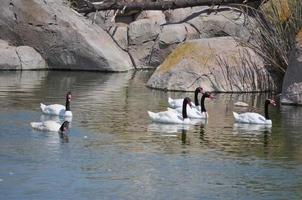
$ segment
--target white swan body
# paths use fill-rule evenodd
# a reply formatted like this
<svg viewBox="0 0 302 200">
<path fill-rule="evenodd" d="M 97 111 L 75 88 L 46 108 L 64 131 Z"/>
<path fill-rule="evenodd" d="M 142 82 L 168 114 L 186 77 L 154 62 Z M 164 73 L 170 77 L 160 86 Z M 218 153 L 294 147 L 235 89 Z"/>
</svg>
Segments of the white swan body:
<svg viewBox="0 0 302 200">
<path fill-rule="evenodd" d="M 257 113 L 249 112 L 244 113 L 240 114 L 233 112 L 234 118 L 235 118 L 235 122 L 239 123 L 256 124 L 271 125 L 272 123 L 273 122 L 269 119 L 267 119 L 263 116 Z"/>
<path fill-rule="evenodd" d="M 149 117 L 150 117 L 153 122 L 163 123 L 172 124 L 193 124 L 187 115 L 187 104 L 191 105 L 191 101 L 190 98 L 186 97 L 187 98 L 184 98 L 182 109 L 182 115 L 180 115 L 177 111 L 173 110 L 173 109 L 156 113 L 149 111 L 148 112 Z"/>
<path fill-rule="evenodd" d="M 169 97 L 168 96 L 168 101 L 169 107 L 174 108 L 182 107 L 184 99 L 173 99 Z M 203 93 L 203 88 L 199 87 L 198 86 L 195 90 L 194 95 L 196 105 L 197 104 L 198 104 L 198 93 Z M 192 102 L 191 101 L 191 106 L 194 107 L 195 107 L 197 106 Z"/>
<path fill-rule="evenodd" d="M 265 117 L 257 113 L 252 112 L 248 112 L 239 114 L 235 112 L 233 112 L 234 118 L 235 118 L 235 122 L 240 123 L 256 124 L 271 125 L 272 125 L 272 122 L 269 117 L 268 110 L 268 105 L 271 104 L 274 106 L 276 106 L 275 101 L 270 99 L 266 99 L 264 107 L 265 107 Z"/>
<path fill-rule="evenodd" d="M 195 107 L 193 107 L 187 106 L 187 114 L 189 118 L 202 119 L 208 118 L 208 113 L 206 112 L 201 112 L 200 107 L 201 106 Z M 180 114 L 182 113 L 182 108 L 180 107 L 178 108 L 174 108 L 176 109 L 170 108 L 167 109 L 173 111 L 174 111 Z"/>
<path fill-rule="evenodd" d="M 206 111 L 204 103 L 206 98 L 208 98 L 213 99 L 213 98 L 212 94 L 206 92 L 202 94 L 200 106 L 193 107 L 187 106 L 186 109 L 187 115 L 189 118 L 202 119 L 207 119 L 209 117 L 207 111 Z M 181 108 L 174 108 L 176 109 L 168 108 L 168 110 L 176 112 L 180 115 L 181 115 L 183 108 L 179 107 Z"/>
<path fill-rule="evenodd" d="M 167 110 L 169 111 L 164 111 L 156 113 L 149 111 L 148 112 L 149 117 L 150 117 L 153 122 L 163 123 L 172 124 L 191 124 L 191 120 L 189 118 L 185 118 L 185 119 L 180 116 L 177 112 L 171 111 Z"/>
<path fill-rule="evenodd" d="M 54 121 L 50 120 L 46 121 L 40 122 L 31 122 L 30 124 L 32 128 L 37 130 L 42 131 L 56 132 L 63 131 L 67 130 L 69 126 L 69 122 L 65 121 L 62 125 Z"/>
<path fill-rule="evenodd" d="M 169 97 L 168 98 L 168 103 L 170 108 L 175 108 L 173 109 L 178 108 L 182 109 L 181 108 L 183 104 L 183 99 L 173 99 Z M 191 105 L 192 103 L 192 107 L 195 107 L 195 105 L 192 101 Z"/>
<path fill-rule="evenodd" d="M 66 111 L 66 110 L 65 106 L 58 104 L 46 105 L 42 103 L 41 102 L 40 106 L 43 113 L 49 115 L 53 115 L 70 117 L 72 116 L 72 112 L 70 111 Z"/>
<path fill-rule="evenodd" d="M 72 111 L 71 113 L 70 108 L 71 94 L 69 91 L 66 96 L 66 106 L 58 104 L 46 105 L 42 103 L 40 103 L 40 107 L 43 113 L 49 115 L 55 115 L 63 117 L 72 117 Z M 65 108 L 67 107 L 68 109 Z"/>
</svg>

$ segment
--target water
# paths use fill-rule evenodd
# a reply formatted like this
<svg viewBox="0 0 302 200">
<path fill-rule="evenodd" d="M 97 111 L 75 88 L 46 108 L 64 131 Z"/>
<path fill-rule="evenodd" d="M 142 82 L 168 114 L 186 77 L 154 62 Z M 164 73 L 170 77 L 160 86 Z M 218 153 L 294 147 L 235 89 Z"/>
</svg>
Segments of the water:
<svg viewBox="0 0 302 200">
<path fill-rule="evenodd" d="M 270 129 L 254 126 L 235 126 L 231 111 L 245 111 L 245 108 L 236 108 L 232 105 L 237 101 L 244 101 L 252 105 L 246 109 L 263 113 L 263 103 L 268 94 L 219 94 L 214 101 L 207 100 L 206 105 L 210 118 L 206 124 L 187 127 L 152 124 L 148 117 L 147 110 L 156 111 L 166 110 L 168 96 L 175 98 L 187 96 L 193 97 L 193 93 L 169 93 L 150 89 L 144 86 L 151 73 L 146 71 L 133 73 L 109 74 L 86 72 L 0 72 L 0 199 L 155 199 L 266 199 L 302 199 L 302 122 L 302 108 L 283 106 L 269 109 L 274 126 Z M 65 95 L 68 90 L 72 90 L 73 98 L 71 104 L 73 115 L 72 126 L 67 140 L 60 139 L 58 134 L 32 130 L 28 123 L 41 120 L 40 102 L 65 104 Z"/>
</svg>

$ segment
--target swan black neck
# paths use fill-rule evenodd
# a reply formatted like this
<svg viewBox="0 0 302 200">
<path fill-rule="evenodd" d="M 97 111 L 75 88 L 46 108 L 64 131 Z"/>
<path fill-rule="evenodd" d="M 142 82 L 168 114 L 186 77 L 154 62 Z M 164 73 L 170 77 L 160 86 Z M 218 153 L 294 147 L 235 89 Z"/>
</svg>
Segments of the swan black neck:
<svg viewBox="0 0 302 200">
<path fill-rule="evenodd" d="M 194 102 L 196 106 L 199 106 L 198 98 L 198 94 L 200 91 L 201 93 L 200 88 L 196 88 L 195 92 L 194 93 Z"/>
<path fill-rule="evenodd" d="M 201 112 L 206 112 L 205 105 L 204 106 L 205 98 L 209 98 L 210 96 L 211 95 L 207 92 L 203 94 L 201 100 Z"/>
<path fill-rule="evenodd" d="M 65 108 L 66 106 L 66 111 L 70 111 L 70 104 L 71 98 L 71 94 L 69 91 L 66 96 L 66 101 Z"/>
<path fill-rule="evenodd" d="M 270 120 L 269 114 L 268 111 L 268 106 L 270 103 L 269 99 L 268 101 L 267 99 L 265 102 L 265 116 L 266 120 Z"/>
<path fill-rule="evenodd" d="M 182 113 L 183 119 L 188 118 L 187 113 L 187 104 L 191 102 L 190 98 L 186 97 L 183 102 L 182 111 Z"/>
</svg>

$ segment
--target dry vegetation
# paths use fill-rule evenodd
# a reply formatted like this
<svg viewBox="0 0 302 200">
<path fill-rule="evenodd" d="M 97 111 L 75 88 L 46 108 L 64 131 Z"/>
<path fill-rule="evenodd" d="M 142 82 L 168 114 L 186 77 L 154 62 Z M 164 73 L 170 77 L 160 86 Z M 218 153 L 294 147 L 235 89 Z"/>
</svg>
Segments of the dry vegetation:
<svg viewBox="0 0 302 200">
<path fill-rule="evenodd" d="M 250 31 L 253 37 L 251 41 L 247 42 L 241 42 L 245 45 L 251 48 L 259 55 L 265 60 L 266 64 L 270 65 L 276 69 L 282 74 L 284 74 L 286 70 L 289 63 L 289 56 L 290 52 L 294 46 L 295 40 L 298 33 L 302 27 L 302 0 L 272 0 L 264 4 L 260 10 L 252 10 L 256 18 L 249 22 L 256 25 L 254 26 L 250 26 Z"/>
</svg>

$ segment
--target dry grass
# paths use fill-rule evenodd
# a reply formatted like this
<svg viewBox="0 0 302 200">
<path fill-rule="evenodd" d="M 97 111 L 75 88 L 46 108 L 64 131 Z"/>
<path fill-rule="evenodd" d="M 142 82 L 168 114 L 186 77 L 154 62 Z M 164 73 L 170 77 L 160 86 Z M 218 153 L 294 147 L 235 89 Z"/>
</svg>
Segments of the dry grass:
<svg viewBox="0 0 302 200">
<path fill-rule="evenodd" d="M 284 4 L 284 0 L 275 0 L 270 2 L 265 5 L 265 9 L 260 10 L 256 10 L 249 8 L 252 12 L 256 18 L 246 18 L 254 26 L 249 26 L 252 37 L 249 42 L 240 41 L 240 42 L 254 50 L 257 54 L 263 58 L 267 64 L 273 67 L 282 74 L 284 74 L 286 70 L 289 63 L 289 56 L 290 52 L 294 46 L 295 40 L 298 33 L 302 27 L 302 0 L 293 0 L 287 1 L 287 7 L 282 7 Z"/>
</svg>

